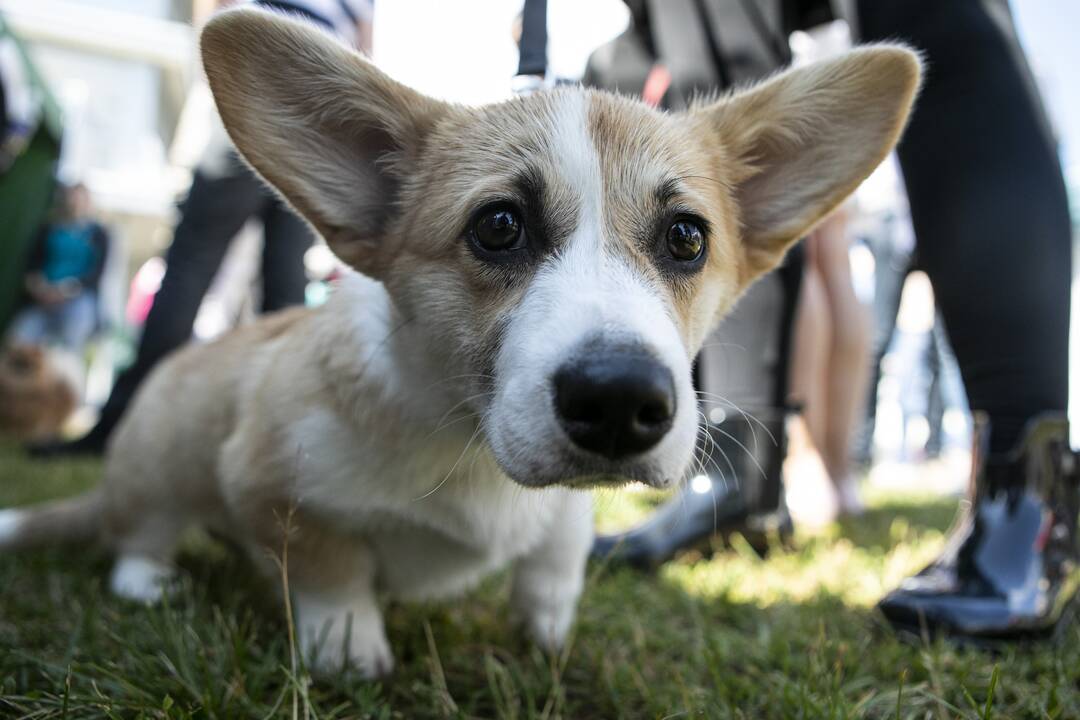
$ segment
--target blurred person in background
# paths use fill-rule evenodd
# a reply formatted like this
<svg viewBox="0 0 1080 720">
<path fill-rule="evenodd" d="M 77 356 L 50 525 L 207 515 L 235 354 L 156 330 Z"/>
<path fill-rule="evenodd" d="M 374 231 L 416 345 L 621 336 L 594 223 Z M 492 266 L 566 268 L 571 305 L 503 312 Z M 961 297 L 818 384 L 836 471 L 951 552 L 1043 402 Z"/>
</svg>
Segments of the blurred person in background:
<svg viewBox="0 0 1080 720">
<path fill-rule="evenodd" d="M 107 229 L 93 219 L 91 198 L 86 186 L 80 183 L 62 188 L 57 218 L 44 226 L 39 233 L 31 252 L 24 283 L 30 303 L 17 314 L 11 327 L 10 336 L 16 343 L 37 345 L 56 344 L 76 355 L 80 354 L 97 327 L 98 313 L 98 288 L 110 244 Z"/>
<path fill-rule="evenodd" d="M 1067 418 L 1071 266 L 1071 230 L 1067 197 L 1054 138 L 1004 0 L 859 0 L 859 27 L 865 40 L 902 39 L 925 51 L 929 67 L 920 99 L 898 151 L 914 225 L 918 264 L 928 275 L 961 371 L 971 408 L 981 413 L 968 500 L 940 558 L 884 598 L 879 607 L 896 627 L 919 634 L 924 628 L 970 639 L 990 640 L 1051 632 L 1060 621 L 1079 584 L 1076 524 L 1079 512 L 1077 455 L 1070 448 Z"/>
<path fill-rule="evenodd" d="M 853 443 L 860 429 L 870 375 L 870 315 L 855 291 L 850 258 L 852 239 L 848 226 L 858 201 L 857 194 L 826 219 L 805 240 L 805 265 L 792 346 L 790 402 L 802 410 L 789 424 L 790 444 L 784 468 L 786 498 L 795 521 L 806 526 L 821 526 L 841 516 L 858 516 L 863 511 L 853 460 Z M 790 39 L 797 65 L 845 53 L 852 45 L 850 29 L 846 23 L 830 21 L 793 34 Z"/>
<path fill-rule="evenodd" d="M 924 52 L 928 63 L 922 93 L 898 150 L 913 221 L 920 266 L 930 278 L 952 343 L 971 407 L 988 421 L 979 423 L 968 500 L 939 558 L 885 597 L 878 606 L 889 621 L 902 631 L 942 633 L 968 640 L 987 641 L 1048 633 L 1059 625 L 1080 584 L 1080 554 L 1077 547 L 1080 465 L 1070 445 L 1067 419 L 1071 252 L 1069 209 L 1056 144 L 1016 34 L 1007 0 L 859 0 L 849 22 L 863 41 L 902 40 Z M 632 41 L 625 34 L 605 50 L 607 56 L 644 60 L 645 71 L 616 87 L 638 95 L 656 70 L 646 55 L 654 47 L 665 62 L 663 83 L 680 90 L 704 72 L 672 62 L 698 47 L 697 66 L 714 75 L 758 55 L 745 53 L 747 37 L 706 19 L 707 0 L 630 1 L 635 24 L 682 17 L 673 47 L 688 51 L 666 55 L 660 31 Z M 800 2 L 732 2 L 717 3 L 726 14 L 740 10 L 779 56 L 786 45 L 785 13 Z M 658 527 L 671 535 L 664 549 L 701 538 L 684 527 L 708 516 L 700 514 Z M 619 540 L 641 546 L 642 533 L 632 531 Z M 823 11 L 822 3 L 808 3 L 807 10 Z M 702 62 L 727 56 L 734 62 Z M 656 532 L 644 540 L 656 544 Z"/>
<path fill-rule="evenodd" d="M 163 357 L 189 341 L 200 305 L 224 259 L 231 241 L 251 218 L 260 220 L 264 229 L 261 268 L 261 312 L 271 312 L 304 303 L 307 279 L 302 258 L 315 239 L 311 230 L 237 155 L 216 116 L 210 141 L 199 164 L 186 199 L 180 204 L 180 219 L 166 255 L 166 270 L 145 322 L 134 362 L 119 376 L 93 428 L 83 437 L 67 442 L 51 442 L 29 446 L 31 454 L 44 458 L 103 453 L 108 439 L 143 380 Z M 221 2 L 221 6 L 249 5 L 268 11 L 286 13 L 317 25 L 364 52 L 370 52 L 373 0 L 255 0 L 251 3 Z"/>
<path fill-rule="evenodd" d="M 795 327 L 790 398 L 803 409 L 799 417 L 791 422 L 789 455 L 784 464 L 788 502 L 795 520 L 809 526 L 821 526 L 841 516 L 855 516 L 864 512 L 853 463 L 853 446 L 863 415 L 870 373 L 870 317 L 854 291 L 849 256 L 851 242 L 847 230 L 848 209 L 842 206 L 805 240 L 806 264 Z"/>
<path fill-rule="evenodd" d="M 856 443 L 855 461 L 863 470 L 870 470 L 875 462 L 904 463 L 936 460 L 957 451 L 966 452 L 970 446 L 970 423 L 956 424 L 955 414 L 970 415 L 957 362 L 927 280 L 923 293 L 924 274 L 913 275 L 920 266 L 914 252 L 914 236 L 897 163 L 890 161 L 873 178 L 872 186 L 859 196 L 860 211 L 855 219 L 854 233 L 873 258 L 873 331 L 869 387 L 862 428 Z M 899 412 L 900 434 L 882 431 L 879 446 L 875 441 L 880 401 L 882 413 Z M 924 443 L 919 432 L 917 418 L 925 418 L 927 429 Z M 913 304 L 918 312 L 903 312 L 904 303 Z M 912 419 L 917 433 L 909 438 L 907 430 Z M 914 356 L 910 356 L 912 340 L 918 345 Z M 907 292 L 912 295 L 901 302 Z M 880 419 L 890 422 L 887 415 Z"/>
<path fill-rule="evenodd" d="M 884 361 L 893 344 L 898 327 L 897 322 L 905 282 L 911 267 L 915 241 L 910 221 L 910 215 L 899 172 L 898 162 L 894 155 L 883 177 L 882 188 L 873 194 L 874 200 L 869 211 L 858 219 L 863 226 L 858 232 L 860 239 L 866 243 L 874 259 L 874 283 L 872 313 L 873 328 L 869 388 L 864 420 L 855 455 L 858 463 L 869 471 L 875 460 L 875 430 L 877 421 L 880 384 L 885 375 Z M 891 199 L 882 203 L 882 196 L 887 196 Z"/>
</svg>

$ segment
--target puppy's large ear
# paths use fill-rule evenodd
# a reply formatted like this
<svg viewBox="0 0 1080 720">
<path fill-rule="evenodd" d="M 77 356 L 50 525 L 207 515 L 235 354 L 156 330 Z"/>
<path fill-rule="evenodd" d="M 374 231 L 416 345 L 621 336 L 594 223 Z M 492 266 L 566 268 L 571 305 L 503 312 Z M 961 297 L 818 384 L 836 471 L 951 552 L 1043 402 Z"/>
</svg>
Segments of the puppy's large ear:
<svg viewBox="0 0 1080 720">
<path fill-rule="evenodd" d="M 917 55 L 904 47 L 883 45 L 860 48 L 839 58 L 788 71 L 760 85 L 692 112 L 703 122 L 732 167 L 747 256 L 747 281 L 778 264 L 787 248 L 847 197 L 875 168 L 895 145 L 905 124 L 920 82 L 921 64 Z"/>
<path fill-rule="evenodd" d="M 449 106 L 423 96 L 389 78 L 363 58 L 320 31 L 299 22 L 259 10 L 241 9 L 224 12 L 208 22 L 201 36 L 202 59 L 222 120 L 238 151 L 320 232 L 337 255 L 361 271 L 379 275 L 379 245 L 394 208 L 397 192 L 426 135 Z"/>
</svg>

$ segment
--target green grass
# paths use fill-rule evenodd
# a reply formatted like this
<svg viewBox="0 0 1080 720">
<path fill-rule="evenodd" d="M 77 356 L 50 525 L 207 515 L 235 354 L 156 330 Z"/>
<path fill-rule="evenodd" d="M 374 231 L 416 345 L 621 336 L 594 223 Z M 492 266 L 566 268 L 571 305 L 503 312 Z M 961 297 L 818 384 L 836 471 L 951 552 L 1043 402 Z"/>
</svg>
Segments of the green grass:
<svg viewBox="0 0 1080 720">
<path fill-rule="evenodd" d="M 291 673 L 287 626 L 274 579 L 257 578 L 242 556 L 206 539 L 193 538 L 180 561 L 186 572 L 180 591 L 163 606 L 147 609 L 110 598 L 103 587 L 110 560 L 98 549 L 52 550 L 0 557 L 0 716 L 47 718 L 261 718 L 265 717 L 372 718 L 847 718 L 1080 718 L 1080 628 L 1072 627 L 1054 644 L 1007 648 L 997 654 L 954 649 L 942 643 L 908 644 L 897 640 L 872 609 L 880 594 L 935 555 L 956 505 L 948 500 L 903 496 L 875 496 L 867 516 L 775 550 L 763 561 L 740 541 L 709 558 L 687 555 L 653 576 L 593 565 L 572 645 L 561 658 L 549 658 L 525 641 L 507 620 L 507 576 L 497 576 L 461 601 L 427 606 L 391 606 L 386 615 L 399 666 L 391 680 L 372 684 L 347 675 L 312 680 L 302 671 Z M 77 491 L 96 482 L 100 468 L 93 462 L 42 465 L 28 462 L 10 445 L 0 447 L 0 507 L 21 504 Z M 656 498 L 640 493 L 607 493 L 599 499 L 600 522 L 608 526 L 640 516 Z"/>
</svg>

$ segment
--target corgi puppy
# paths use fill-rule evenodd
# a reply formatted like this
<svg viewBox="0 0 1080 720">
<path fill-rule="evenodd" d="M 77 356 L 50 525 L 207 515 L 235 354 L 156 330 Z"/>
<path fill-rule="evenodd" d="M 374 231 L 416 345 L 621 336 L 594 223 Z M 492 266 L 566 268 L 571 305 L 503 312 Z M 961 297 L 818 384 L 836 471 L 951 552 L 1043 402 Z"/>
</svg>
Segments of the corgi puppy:
<svg viewBox="0 0 1080 720">
<path fill-rule="evenodd" d="M 291 596 L 303 651 L 323 671 L 349 665 L 372 677 L 388 673 L 394 665 L 379 606 L 384 598 L 427 599 L 460 594 L 488 574 L 512 564 L 512 605 L 533 637 L 546 648 L 560 648 L 572 625 L 593 535 L 590 488 L 634 481 L 664 489 L 689 473 L 698 423 L 690 366 L 704 339 L 745 289 L 869 175 L 899 139 L 920 81 L 920 60 L 903 46 L 878 45 L 776 76 L 757 86 L 671 115 L 624 97 L 580 88 L 559 89 L 484 107 L 467 107 L 427 98 L 391 79 L 366 60 L 313 27 L 259 10 L 239 9 L 218 14 L 201 34 L 204 65 L 223 121 L 240 153 L 353 269 L 324 307 L 278 313 L 208 345 L 187 347 L 163 362 L 146 382 L 108 448 L 104 483 L 82 499 L 0 513 L 0 547 L 100 538 L 118 555 L 110 586 L 121 595 L 152 602 L 165 588 L 177 539 L 188 526 L 201 525 L 233 539 L 274 572 L 267 550 L 288 547 Z"/>
</svg>

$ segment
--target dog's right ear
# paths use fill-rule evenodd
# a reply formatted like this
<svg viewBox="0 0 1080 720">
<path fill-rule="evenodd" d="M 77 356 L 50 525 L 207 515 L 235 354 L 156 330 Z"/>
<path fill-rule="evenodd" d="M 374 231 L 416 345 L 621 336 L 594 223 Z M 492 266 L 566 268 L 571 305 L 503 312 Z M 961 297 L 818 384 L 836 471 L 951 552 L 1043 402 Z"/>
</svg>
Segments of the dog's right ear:
<svg viewBox="0 0 1080 720">
<path fill-rule="evenodd" d="M 221 13 L 208 23 L 200 37 L 204 67 L 224 125 L 241 155 L 315 227 L 336 254 L 358 270 L 377 277 L 380 269 L 380 244 L 394 209 L 397 192 L 427 133 L 451 107 L 422 95 L 389 78 L 358 54 L 311 26 L 260 10 L 240 9 Z"/>
<path fill-rule="evenodd" d="M 895 145 L 909 115 L 921 79 L 921 61 L 918 55 L 902 45 L 876 45 L 854 50 L 843 56 L 784 72 L 763 83 L 693 111 L 691 117 L 705 121 L 706 134 L 726 152 L 740 214 L 745 253 L 744 280 L 752 279 L 778 265 L 787 249 L 845 199 L 878 166 Z"/>
</svg>

